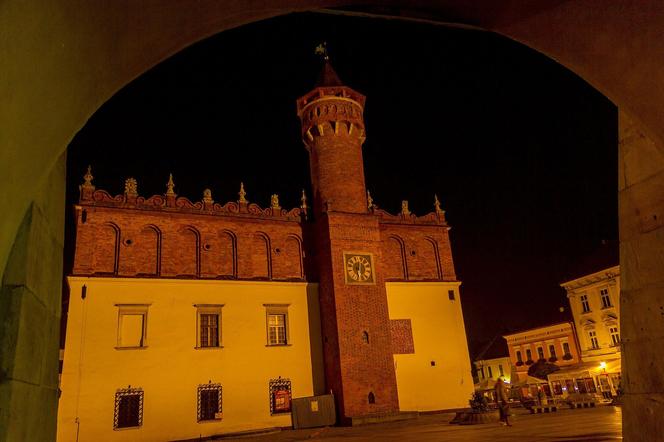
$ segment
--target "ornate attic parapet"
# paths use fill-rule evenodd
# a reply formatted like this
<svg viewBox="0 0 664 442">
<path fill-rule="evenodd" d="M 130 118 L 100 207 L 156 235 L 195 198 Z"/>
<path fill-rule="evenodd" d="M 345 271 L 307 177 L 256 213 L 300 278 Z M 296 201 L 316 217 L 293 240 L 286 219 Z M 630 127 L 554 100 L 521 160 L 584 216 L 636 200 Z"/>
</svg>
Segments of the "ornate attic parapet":
<svg viewBox="0 0 664 442">
<path fill-rule="evenodd" d="M 201 201 L 192 201 L 185 197 L 178 197 L 174 190 L 175 185 L 172 174 L 170 174 L 164 195 L 154 195 L 147 198 L 140 196 L 138 192 L 138 181 L 134 178 L 126 178 L 124 185 L 124 194 L 113 196 L 105 190 L 97 190 L 92 183 L 93 177 L 89 166 L 83 184 L 79 186 L 80 193 L 79 204 L 83 206 L 93 206 L 169 212 L 194 213 L 210 215 L 252 217 L 301 222 L 306 218 L 306 196 L 303 203 L 304 207 L 287 210 L 279 206 L 279 198 L 277 194 L 272 195 L 270 207 L 262 208 L 257 204 L 249 202 L 246 198 L 247 193 L 242 182 L 240 188 L 238 200 L 221 204 L 214 201 L 211 189 L 204 189 Z"/>
<path fill-rule="evenodd" d="M 434 211 L 422 216 L 418 216 L 410 211 L 408 200 L 403 200 L 401 204 L 401 212 L 395 216 L 384 210 L 379 208 L 375 203 L 369 192 L 367 192 L 367 204 L 370 212 L 379 217 L 380 223 L 401 224 L 434 225 L 449 227 L 445 218 L 445 211 L 441 209 L 437 195 L 434 195 Z"/>
</svg>

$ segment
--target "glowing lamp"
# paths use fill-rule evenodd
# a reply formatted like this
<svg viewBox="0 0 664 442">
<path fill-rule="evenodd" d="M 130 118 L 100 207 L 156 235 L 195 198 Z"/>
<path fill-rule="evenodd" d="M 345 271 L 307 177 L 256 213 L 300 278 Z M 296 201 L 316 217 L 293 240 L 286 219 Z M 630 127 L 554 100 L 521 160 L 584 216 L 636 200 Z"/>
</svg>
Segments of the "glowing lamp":
<svg viewBox="0 0 664 442">
<path fill-rule="evenodd" d="M 606 369 L 607 365 L 606 362 L 602 361 L 601 363 L 600 361 L 600 368 L 602 369 Z"/>
</svg>

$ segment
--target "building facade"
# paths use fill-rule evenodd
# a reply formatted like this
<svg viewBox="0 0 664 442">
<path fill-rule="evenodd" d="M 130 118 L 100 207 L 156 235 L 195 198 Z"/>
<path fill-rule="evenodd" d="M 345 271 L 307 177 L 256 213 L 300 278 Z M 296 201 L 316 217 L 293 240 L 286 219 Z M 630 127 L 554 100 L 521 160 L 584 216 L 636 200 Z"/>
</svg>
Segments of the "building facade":
<svg viewBox="0 0 664 442">
<path fill-rule="evenodd" d="M 411 213 L 405 200 L 398 216 L 376 208 L 365 189 L 361 147 L 365 137 L 362 95 L 342 84 L 327 60 L 316 88 L 297 101 L 304 143 L 309 153 L 313 208 L 302 194 L 302 206 L 286 211 L 274 194 L 267 209 L 250 202 L 242 184 L 236 201 L 219 204 L 207 188 L 197 203 L 176 195 L 172 176 L 163 195 L 140 197 L 136 179 L 126 179 L 124 193 L 116 196 L 95 188 L 91 171 L 86 174 L 76 212 L 76 247 L 73 273 L 68 279 L 70 296 L 59 409 L 58 441 L 138 440 L 155 441 L 192 438 L 259 428 L 290 426 L 290 399 L 333 392 L 340 423 L 410 411 L 429 411 L 465 407 L 473 388 L 460 297 L 444 213 L 435 197 L 433 212 L 420 217 Z"/>
<path fill-rule="evenodd" d="M 616 265 L 580 277 L 566 282 L 560 285 L 566 290 L 575 325 L 584 365 L 583 370 L 594 378 L 597 389 L 608 397 L 615 395 L 620 387 L 621 375 L 620 302 L 620 267 Z"/>
<path fill-rule="evenodd" d="M 506 382 L 511 384 L 512 374 L 512 369 L 513 365 L 510 357 L 502 357 L 487 359 L 478 359 L 473 362 L 476 370 L 479 385 L 482 386 L 490 387 L 490 381 L 494 381 L 494 382 L 500 378 Z"/>
<path fill-rule="evenodd" d="M 574 332 L 573 324 L 565 322 L 519 332 L 503 336 L 507 343 L 510 358 L 516 369 L 516 379 L 512 379 L 513 384 L 517 382 L 524 386 L 523 395 L 533 395 L 528 383 L 528 369 L 537 362 L 546 362 L 554 364 L 560 367 L 571 366 L 580 362 L 580 354 Z M 545 387 L 545 393 L 549 396 L 553 394 L 549 387 Z"/>
</svg>

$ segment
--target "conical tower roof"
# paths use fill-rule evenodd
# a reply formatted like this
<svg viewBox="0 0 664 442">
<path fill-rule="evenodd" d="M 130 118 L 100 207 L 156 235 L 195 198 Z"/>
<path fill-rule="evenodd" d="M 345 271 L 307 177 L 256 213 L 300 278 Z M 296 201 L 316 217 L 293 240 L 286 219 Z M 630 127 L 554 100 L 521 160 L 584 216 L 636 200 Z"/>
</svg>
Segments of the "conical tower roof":
<svg viewBox="0 0 664 442">
<path fill-rule="evenodd" d="M 335 71 L 330 63 L 329 59 L 325 58 L 323 67 L 318 77 L 315 87 L 332 87 L 343 86 L 343 84 Z"/>
</svg>

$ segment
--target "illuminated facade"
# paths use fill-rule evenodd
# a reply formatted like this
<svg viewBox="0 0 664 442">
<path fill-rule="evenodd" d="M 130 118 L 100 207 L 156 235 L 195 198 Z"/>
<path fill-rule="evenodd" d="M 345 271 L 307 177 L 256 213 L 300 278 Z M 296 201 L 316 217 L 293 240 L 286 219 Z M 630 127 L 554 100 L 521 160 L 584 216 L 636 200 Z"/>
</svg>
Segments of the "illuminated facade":
<svg viewBox="0 0 664 442">
<path fill-rule="evenodd" d="M 554 364 L 560 367 L 571 366 L 580 363 L 580 355 L 574 333 L 573 324 L 565 322 L 519 332 L 503 336 L 507 343 L 510 358 L 516 369 L 516 379 L 512 378 L 512 383 L 518 382 L 527 386 L 529 368 L 534 364 L 541 361 Z M 532 394 L 528 387 L 524 387 L 523 395 Z M 552 392 L 545 386 L 546 394 L 550 396 Z"/>
<path fill-rule="evenodd" d="M 621 379 L 620 301 L 620 267 L 616 265 L 580 277 L 566 282 L 560 285 L 566 290 L 572 312 L 581 350 L 581 355 L 584 365 L 578 369 L 585 372 L 595 380 L 596 388 L 608 398 L 616 393 L 619 387 Z"/>
<path fill-rule="evenodd" d="M 266 209 L 249 202 L 243 185 L 236 201 L 219 204 L 207 188 L 197 203 L 176 195 L 172 176 L 163 195 L 141 198 L 135 178 L 126 179 L 124 193 L 117 196 L 95 189 L 89 169 L 76 208 L 76 248 L 73 274 L 67 279 L 71 290 L 59 410 L 58 441 L 164 440 L 192 438 L 258 428 L 290 426 L 290 399 L 333 391 L 341 423 L 351 424 L 360 418 L 393 416 L 401 411 L 428 411 L 465 407 L 473 387 L 459 295 L 446 221 L 436 197 L 433 213 L 415 217 L 404 200 L 401 213 L 393 216 L 375 206 L 365 190 L 361 147 L 365 137 L 363 117 L 364 96 L 341 84 L 327 60 L 316 88 L 297 101 L 303 139 L 310 156 L 313 207 L 309 207 L 303 193 L 301 208 L 282 209 L 275 194 Z"/>
</svg>

